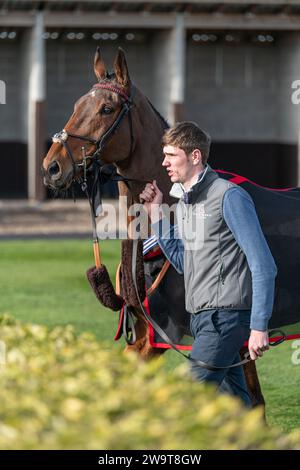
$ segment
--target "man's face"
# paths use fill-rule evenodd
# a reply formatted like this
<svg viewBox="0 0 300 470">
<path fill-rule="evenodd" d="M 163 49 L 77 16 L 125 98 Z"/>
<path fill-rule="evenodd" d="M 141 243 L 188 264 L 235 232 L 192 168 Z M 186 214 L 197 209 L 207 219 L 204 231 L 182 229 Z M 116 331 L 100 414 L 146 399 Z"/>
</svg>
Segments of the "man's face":
<svg viewBox="0 0 300 470">
<path fill-rule="evenodd" d="M 195 167 L 193 161 L 193 155 L 187 155 L 183 150 L 178 147 L 175 147 L 171 145 L 167 145 L 163 147 L 164 159 L 161 165 L 167 169 L 168 175 L 173 183 L 185 183 L 191 176 L 193 172 Z"/>
</svg>

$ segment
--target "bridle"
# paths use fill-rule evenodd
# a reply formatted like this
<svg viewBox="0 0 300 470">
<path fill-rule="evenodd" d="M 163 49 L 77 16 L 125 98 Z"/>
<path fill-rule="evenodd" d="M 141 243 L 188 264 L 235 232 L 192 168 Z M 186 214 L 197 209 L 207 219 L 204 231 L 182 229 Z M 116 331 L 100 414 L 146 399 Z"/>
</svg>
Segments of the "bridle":
<svg viewBox="0 0 300 470">
<path fill-rule="evenodd" d="M 83 168 L 83 176 L 82 189 L 85 193 L 87 186 L 87 171 L 91 163 L 97 161 L 100 166 L 105 165 L 98 160 L 105 145 L 111 136 L 115 133 L 126 116 L 128 115 L 130 131 L 130 147 L 129 156 L 132 154 L 134 146 L 134 141 L 131 108 L 134 106 L 133 101 L 135 90 L 134 84 L 131 88 L 131 94 L 130 96 L 120 87 L 107 83 L 97 83 L 93 85 L 92 90 L 103 89 L 111 91 L 115 93 L 122 98 L 122 102 L 121 109 L 116 119 L 112 124 L 98 140 L 87 136 L 71 133 L 64 129 L 56 134 L 52 137 L 52 142 L 61 144 L 65 148 L 66 152 L 72 163 L 73 170 L 72 181 L 76 179 L 78 171 L 76 170 L 79 168 Z M 86 155 L 84 146 L 81 148 L 82 152 L 82 160 L 79 162 L 76 161 L 68 143 L 69 138 L 78 139 L 92 144 L 97 148 L 92 155 Z"/>
</svg>

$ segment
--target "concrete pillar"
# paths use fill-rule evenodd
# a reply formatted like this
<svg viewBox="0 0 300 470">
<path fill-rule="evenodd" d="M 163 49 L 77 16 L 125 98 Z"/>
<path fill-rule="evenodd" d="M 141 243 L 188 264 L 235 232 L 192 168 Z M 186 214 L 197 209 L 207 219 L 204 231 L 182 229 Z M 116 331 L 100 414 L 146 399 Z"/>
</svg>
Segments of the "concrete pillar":
<svg viewBox="0 0 300 470">
<path fill-rule="evenodd" d="M 28 140 L 28 198 L 34 200 L 42 200 L 45 196 L 45 190 L 42 181 L 40 170 L 43 158 L 45 154 L 45 110 L 46 88 L 45 42 L 43 37 L 44 27 L 43 13 L 39 11 L 36 15 L 35 25 L 30 33 L 29 48 L 29 72 L 28 95 L 28 126 L 27 130 Z"/>
<path fill-rule="evenodd" d="M 161 113 L 168 121 L 171 126 L 176 122 L 184 119 L 185 78 L 186 74 L 185 66 L 186 62 L 185 58 L 186 50 L 186 38 L 184 20 L 184 14 L 177 14 L 175 25 L 172 29 L 160 31 L 156 32 L 152 44 L 153 70 L 153 103 Z"/>
<path fill-rule="evenodd" d="M 185 115 L 184 109 L 185 93 L 186 62 L 186 32 L 184 20 L 184 14 L 176 14 L 176 24 L 171 32 L 170 49 L 170 100 L 169 119 L 171 123 L 183 120 Z"/>
<path fill-rule="evenodd" d="M 164 30 L 160 31 L 156 31 L 153 38 L 151 55 L 153 59 L 152 70 L 152 82 L 153 86 L 152 93 L 152 101 L 157 110 L 162 114 L 165 119 L 169 118 L 168 114 L 169 110 L 170 98 L 170 44 L 171 36 L 169 30 Z"/>
<path fill-rule="evenodd" d="M 6 85 L 4 81 L 0 80 L 0 104 L 6 104 Z"/>
</svg>

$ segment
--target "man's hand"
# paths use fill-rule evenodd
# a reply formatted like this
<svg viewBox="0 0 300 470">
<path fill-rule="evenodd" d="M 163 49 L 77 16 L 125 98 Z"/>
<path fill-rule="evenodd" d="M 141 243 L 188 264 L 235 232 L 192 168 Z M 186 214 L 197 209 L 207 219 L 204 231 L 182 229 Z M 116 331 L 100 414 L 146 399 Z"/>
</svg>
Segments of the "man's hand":
<svg viewBox="0 0 300 470">
<path fill-rule="evenodd" d="M 163 199 L 163 195 L 161 191 L 159 189 L 156 183 L 156 179 L 155 181 L 154 179 L 152 183 L 147 183 L 147 184 L 142 192 L 139 196 L 140 202 L 144 202 L 143 205 L 144 209 L 147 211 L 148 215 L 152 218 L 153 209 L 156 208 L 159 212 L 159 207 L 162 203 Z"/>
<path fill-rule="evenodd" d="M 264 352 L 269 349 L 269 342 L 268 331 L 264 331 L 252 330 L 251 331 L 250 337 L 248 343 L 248 347 L 251 359 L 255 361 L 258 357 L 262 357 Z"/>
</svg>

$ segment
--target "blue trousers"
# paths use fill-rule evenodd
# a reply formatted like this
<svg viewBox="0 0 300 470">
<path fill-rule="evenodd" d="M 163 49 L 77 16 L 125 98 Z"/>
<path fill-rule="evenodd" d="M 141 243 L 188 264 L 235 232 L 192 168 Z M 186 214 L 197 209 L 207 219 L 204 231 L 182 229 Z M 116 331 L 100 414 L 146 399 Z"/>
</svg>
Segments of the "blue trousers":
<svg viewBox="0 0 300 470">
<path fill-rule="evenodd" d="M 190 326 L 194 340 L 190 357 L 194 359 L 203 361 L 211 365 L 220 366 L 225 366 L 241 361 L 239 351 L 246 340 L 248 339 L 250 331 L 250 310 L 206 310 L 195 314 L 191 314 Z M 220 392 L 227 393 L 238 397 L 243 401 L 246 406 L 251 407 L 251 402 L 246 383 L 244 372 L 242 366 L 229 369 L 223 369 L 216 371 L 210 371 L 191 362 L 191 373 L 193 378 L 199 381 L 211 382 L 217 385 Z"/>
</svg>

